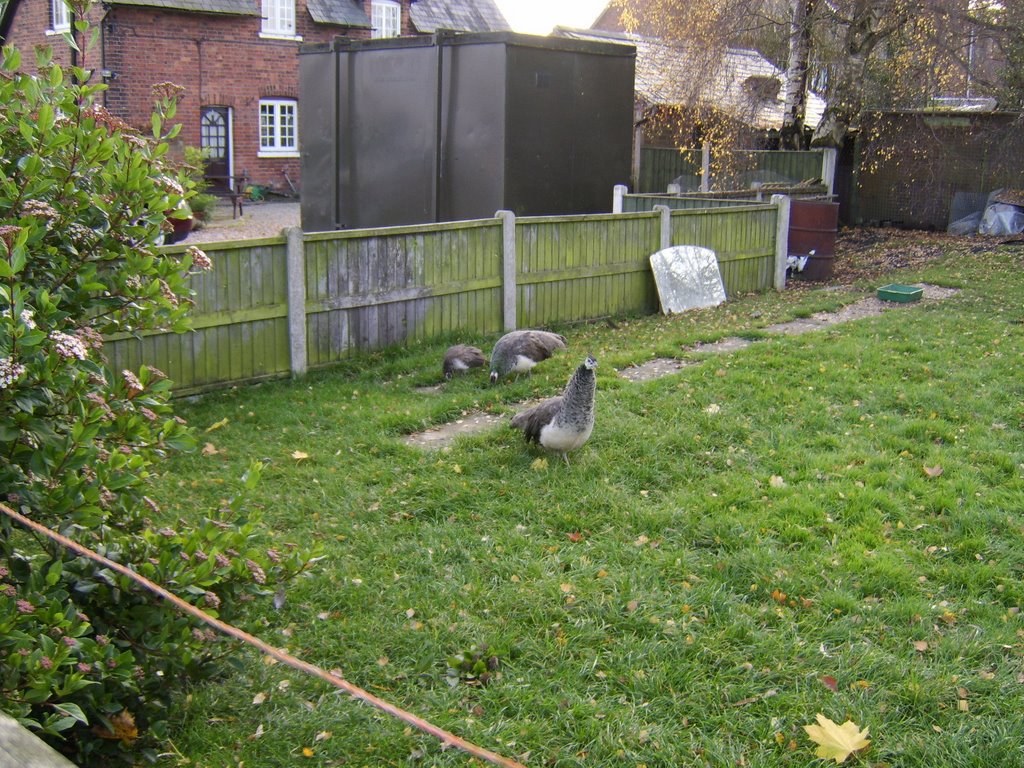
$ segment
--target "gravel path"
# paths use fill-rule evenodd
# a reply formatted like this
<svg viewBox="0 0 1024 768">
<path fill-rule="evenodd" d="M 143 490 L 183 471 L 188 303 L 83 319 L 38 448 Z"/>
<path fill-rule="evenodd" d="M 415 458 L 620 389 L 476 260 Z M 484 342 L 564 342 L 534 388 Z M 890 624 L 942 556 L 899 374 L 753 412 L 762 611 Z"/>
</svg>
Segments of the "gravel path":
<svg viewBox="0 0 1024 768">
<path fill-rule="evenodd" d="M 250 239 L 277 236 L 285 228 L 300 225 L 300 202 L 290 200 L 284 201 L 275 200 L 256 203 L 246 202 L 243 207 L 243 214 L 237 218 L 232 218 L 231 204 L 221 201 L 214 210 L 211 222 L 200 230 L 192 232 L 184 242 L 188 244 L 200 244 L 207 242 Z"/>
</svg>

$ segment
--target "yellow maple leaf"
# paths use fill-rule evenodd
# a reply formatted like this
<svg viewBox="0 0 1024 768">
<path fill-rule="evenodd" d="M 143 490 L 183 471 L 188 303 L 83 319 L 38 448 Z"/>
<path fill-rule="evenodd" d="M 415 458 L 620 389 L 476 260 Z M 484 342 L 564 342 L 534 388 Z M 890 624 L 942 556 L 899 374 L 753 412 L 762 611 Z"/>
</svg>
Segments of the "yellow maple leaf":
<svg viewBox="0 0 1024 768">
<path fill-rule="evenodd" d="M 816 716 L 818 725 L 804 725 L 803 727 L 812 741 L 819 745 L 816 751 L 817 756 L 824 759 L 834 759 L 837 764 L 842 763 L 854 752 L 869 746 L 868 729 L 861 730 L 854 722 L 848 720 L 840 726 L 819 712 Z"/>
<path fill-rule="evenodd" d="M 309 454 L 302 451 L 296 450 L 292 452 L 291 457 L 296 460 L 303 460 L 309 458 Z"/>
<path fill-rule="evenodd" d="M 229 421 L 228 417 L 226 417 L 212 424 L 205 429 L 205 434 L 221 428 L 227 425 Z"/>
</svg>

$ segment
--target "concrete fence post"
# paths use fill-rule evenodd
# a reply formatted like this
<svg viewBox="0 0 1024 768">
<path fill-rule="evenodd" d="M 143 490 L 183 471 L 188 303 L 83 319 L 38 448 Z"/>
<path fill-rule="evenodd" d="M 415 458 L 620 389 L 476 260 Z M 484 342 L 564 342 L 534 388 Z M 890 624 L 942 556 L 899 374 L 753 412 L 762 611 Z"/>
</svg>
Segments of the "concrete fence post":
<svg viewBox="0 0 1024 768">
<path fill-rule="evenodd" d="M 660 249 L 663 250 L 672 246 L 671 219 L 671 210 L 668 206 L 660 205 L 655 205 L 652 210 L 660 213 Z"/>
<path fill-rule="evenodd" d="M 786 275 L 788 255 L 788 239 L 791 205 L 791 198 L 786 195 L 775 194 L 771 196 L 770 202 L 778 208 L 775 257 L 775 267 L 774 286 L 776 290 L 784 290 L 786 283 Z"/>
<path fill-rule="evenodd" d="M 623 201 L 624 197 L 628 192 L 628 187 L 625 185 L 619 184 L 614 186 L 613 191 L 613 208 L 612 212 L 618 214 L 623 212 Z"/>
<path fill-rule="evenodd" d="M 503 251 L 502 255 L 503 325 L 504 331 L 508 332 L 517 329 L 517 285 L 516 276 L 517 272 L 516 253 L 516 217 L 512 211 L 500 210 L 495 215 L 502 221 L 502 235 Z"/>
<path fill-rule="evenodd" d="M 701 173 L 700 188 L 700 192 L 710 192 L 710 164 L 711 146 L 710 142 L 703 142 L 702 147 Z"/>
<path fill-rule="evenodd" d="M 290 227 L 283 230 L 286 237 L 286 250 L 288 330 L 290 349 L 290 365 L 292 376 L 298 378 L 304 376 L 307 370 L 307 330 L 305 306 L 306 293 L 305 276 L 305 255 L 302 229 L 298 227 Z"/>
<path fill-rule="evenodd" d="M 835 176 L 837 161 L 837 156 L 838 152 L 836 148 L 824 148 L 822 155 L 822 167 L 821 176 L 823 184 L 827 187 L 827 195 L 834 195 Z"/>
</svg>

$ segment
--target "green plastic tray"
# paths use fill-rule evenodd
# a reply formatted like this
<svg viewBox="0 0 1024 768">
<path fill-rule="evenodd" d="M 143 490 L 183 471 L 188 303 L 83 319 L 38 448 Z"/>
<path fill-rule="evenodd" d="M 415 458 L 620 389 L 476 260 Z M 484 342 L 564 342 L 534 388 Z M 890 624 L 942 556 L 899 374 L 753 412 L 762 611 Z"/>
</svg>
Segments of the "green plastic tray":
<svg viewBox="0 0 1024 768">
<path fill-rule="evenodd" d="M 896 284 L 890 284 L 877 288 L 877 296 L 880 300 L 904 303 L 914 302 L 920 300 L 923 294 L 923 288 L 908 285 Z"/>
</svg>

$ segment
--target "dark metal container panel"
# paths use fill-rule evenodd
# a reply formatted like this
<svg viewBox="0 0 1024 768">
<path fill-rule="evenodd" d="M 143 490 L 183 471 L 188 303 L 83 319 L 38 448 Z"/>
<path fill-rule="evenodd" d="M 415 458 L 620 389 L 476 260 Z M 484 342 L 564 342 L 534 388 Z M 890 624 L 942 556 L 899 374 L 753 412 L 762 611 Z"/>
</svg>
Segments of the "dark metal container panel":
<svg viewBox="0 0 1024 768">
<path fill-rule="evenodd" d="M 512 45 L 507 48 L 507 102 L 508 138 L 505 157 L 506 173 L 505 191 L 509 206 L 517 215 L 567 213 L 567 194 L 572 176 L 572 120 L 575 55 L 544 48 Z"/>
<path fill-rule="evenodd" d="M 506 194 L 518 214 L 560 214 L 606 212 L 610 209 L 610 191 L 616 184 L 629 182 L 631 163 L 634 58 L 632 47 L 607 45 L 594 49 L 577 45 L 572 48 L 509 44 L 507 69 L 508 89 L 507 117 Z"/>
<path fill-rule="evenodd" d="M 505 102 L 505 45 L 449 45 L 444 47 L 442 85 L 442 172 L 439 184 L 439 220 L 471 219 L 489 217 L 505 206 L 505 183 L 504 176 L 506 129 Z"/>
<path fill-rule="evenodd" d="M 574 82 L 576 102 L 585 108 L 571 110 L 573 163 L 568 208 L 570 213 L 609 212 L 611 207 L 611 191 L 616 184 L 629 184 L 632 170 L 634 59 L 632 55 L 578 55 Z"/>
<path fill-rule="evenodd" d="M 337 117 L 336 109 L 338 60 L 333 52 L 326 48 L 299 57 L 301 113 L 299 123 L 303 188 L 300 209 L 302 228 L 307 231 L 326 231 L 336 229 L 337 173 L 338 162 L 336 137 Z"/>
<path fill-rule="evenodd" d="M 348 78 L 340 81 L 338 119 L 342 149 L 338 162 L 341 227 L 372 227 L 437 221 L 436 188 L 438 147 L 437 122 L 439 92 L 437 78 L 438 48 L 430 47 L 359 49 L 348 53 Z"/>
</svg>

